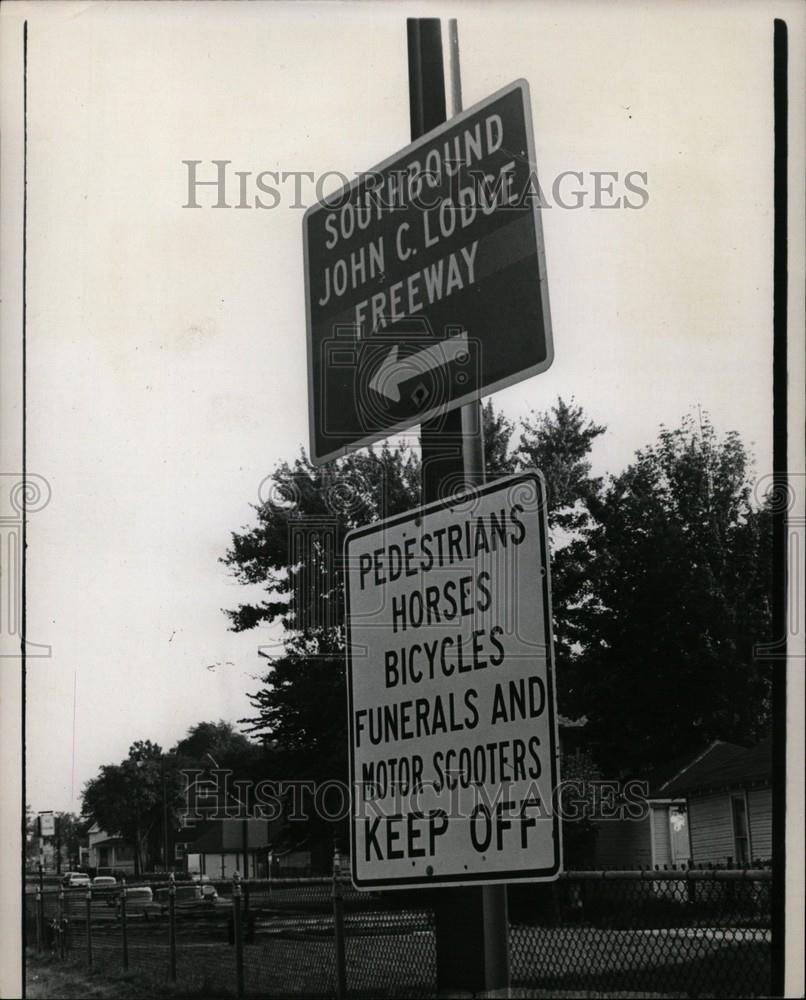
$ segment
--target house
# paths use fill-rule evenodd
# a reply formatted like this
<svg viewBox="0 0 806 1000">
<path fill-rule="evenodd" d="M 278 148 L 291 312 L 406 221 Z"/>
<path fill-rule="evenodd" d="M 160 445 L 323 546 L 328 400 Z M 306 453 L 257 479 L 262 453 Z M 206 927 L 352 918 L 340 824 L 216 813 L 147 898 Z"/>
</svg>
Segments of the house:
<svg viewBox="0 0 806 1000">
<path fill-rule="evenodd" d="M 184 829 L 181 851 L 184 855 L 188 873 L 206 875 L 213 879 L 230 879 L 236 871 L 249 878 L 265 878 L 268 874 L 268 857 L 270 845 L 270 822 L 262 819 L 217 819 L 199 821 L 192 827 Z M 248 872 L 245 872 L 244 851 L 249 856 Z"/>
<path fill-rule="evenodd" d="M 648 781 L 647 809 L 642 818 L 596 818 L 592 820 L 593 834 L 584 847 L 578 859 L 572 859 L 571 864 L 602 869 L 637 869 L 653 867 L 679 867 L 687 863 L 690 857 L 685 797 L 672 798 L 661 792 L 659 786 L 671 772 L 668 767 Z M 597 784 L 597 778 L 593 777 L 583 761 L 579 771 L 575 764 L 591 753 L 590 743 L 586 736 L 587 717 L 575 719 L 560 715 L 558 721 L 562 779 L 571 783 L 581 780 L 589 789 Z"/>
<path fill-rule="evenodd" d="M 97 874 L 105 874 L 115 872 L 130 874 L 135 872 L 135 859 L 133 846 L 118 835 L 112 835 L 101 829 L 98 824 L 94 823 L 88 833 L 88 867 L 95 869 Z"/>
<path fill-rule="evenodd" d="M 747 748 L 717 740 L 664 784 L 664 793 L 672 797 L 684 796 L 687 802 L 693 864 L 744 865 L 756 861 L 768 861 L 772 855 L 772 742 L 771 737 L 753 747 Z"/>
<path fill-rule="evenodd" d="M 622 869 L 673 868 L 688 865 L 691 856 L 686 802 L 685 797 L 668 795 L 662 792 L 659 779 L 648 781 L 647 810 L 642 818 L 595 819 L 596 834 L 594 850 L 594 867 L 602 869 Z"/>
</svg>

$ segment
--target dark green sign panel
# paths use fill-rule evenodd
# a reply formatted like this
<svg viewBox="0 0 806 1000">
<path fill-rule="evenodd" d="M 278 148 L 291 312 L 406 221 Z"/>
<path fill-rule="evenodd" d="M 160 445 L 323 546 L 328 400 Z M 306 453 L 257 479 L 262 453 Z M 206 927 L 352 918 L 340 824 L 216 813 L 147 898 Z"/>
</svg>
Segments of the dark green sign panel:
<svg viewBox="0 0 806 1000">
<path fill-rule="evenodd" d="M 528 84 L 521 79 L 445 123 L 305 212 L 304 228 L 311 454 L 319 464 L 548 369 L 553 352 Z"/>
</svg>

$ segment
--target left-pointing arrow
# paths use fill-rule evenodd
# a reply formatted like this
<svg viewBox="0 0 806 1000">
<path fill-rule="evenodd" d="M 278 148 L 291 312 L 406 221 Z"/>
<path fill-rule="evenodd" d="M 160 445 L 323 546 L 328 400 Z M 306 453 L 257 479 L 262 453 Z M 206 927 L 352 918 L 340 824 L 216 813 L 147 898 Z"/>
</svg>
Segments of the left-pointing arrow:
<svg viewBox="0 0 806 1000">
<path fill-rule="evenodd" d="M 445 365 L 467 354 L 467 335 L 464 331 L 459 335 L 445 339 L 402 359 L 398 358 L 398 345 L 393 346 L 378 368 L 370 381 L 369 386 L 375 392 L 394 402 L 399 402 L 401 397 L 400 385 L 407 380 L 425 372 Z"/>
</svg>

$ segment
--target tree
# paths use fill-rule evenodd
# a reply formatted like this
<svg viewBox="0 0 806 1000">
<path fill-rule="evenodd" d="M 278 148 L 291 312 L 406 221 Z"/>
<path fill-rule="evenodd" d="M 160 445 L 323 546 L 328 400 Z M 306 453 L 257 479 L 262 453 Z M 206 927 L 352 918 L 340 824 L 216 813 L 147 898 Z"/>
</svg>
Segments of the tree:
<svg viewBox="0 0 806 1000">
<path fill-rule="evenodd" d="M 186 736 L 175 745 L 171 752 L 178 760 L 190 766 L 194 765 L 209 766 L 211 757 L 221 768 L 235 768 L 255 753 L 255 744 L 244 735 L 236 730 L 232 724 L 223 720 L 216 722 L 201 722 L 189 728 Z"/>
<path fill-rule="evenodd" d="M 58 813 L 57 819 L 59 832 L 59 841 L 61 850 L 66 859 L 68 865 L 78 867 L 80 860 L 82 846 L 86 846 L 87 842 L 88 825 L 85 820 L 71 812 Z"/>
<path fill-rule="evenodd" d="M 233 631 L 243 631 L 278 621 L 289 634 L 311 634 L 343 625 L 343 570 L 341 556 L 344 536 L 349 530 L 411 509 L 420 502 L 420 456 L 409 447 L 384 447 L 360 451 L 319 468 L 313 465 L 304 453 L 292 464 L 280 462 L 271 476 L 269 494 L 262 504 L 254 506 L 257 524 L 231 535 L 231 545 L 222 560 L 240 583 L 263 585 L 266 599 L 225 611 Z M 516 459 L 508 450 L 515 425 L 487 403 L 482 412 L 488 476 L 492 479 L 516 470 Z"/>
<path fill-rule="evenodd" d="M 343 617 L 344 572 L 339 559 L 345 533 L 352 528 L 417 506 L 420 496 L 420 466 L 417 454 L 407 448 L 385 448 L 358 453 L 321 469 L 314 468 L 303 454 L 292 466 L 281 462 L 273 475 L 269 497 L 256 509 L 257 525 L 234 535 L 224 561 L 244 584 L 264 584 L 267 594 L 266 600 L 227 612 L 233 630 L 240 631 L 279 621 L 286 629 L 285 647 L 272 659 L 259 688 L 249 696 L 256 713 L 240 722 L 273 751 L 264 763 L 273 776 L 320 781 L 348 778 Z M 515 425 L 487 403 L 483 409 L 487 477 L 494 479 L 517 470 L 519 463 L 549 465 L 553 484 L 560 483 L 563 469 L 573 466 L 576 476 L 565 485 L 550 513 L 557 524 L 570 524 L 578 514 L 564 510 L 575 505 L 574 490 L 593 490 L 586 461 L 591 441 L 603 430 L 586 419 L 582 410 L 559 401 L 555 409 L 525 426 L 517 452 L 511 448 Z M 564 448 L 564 461 L 554 450 Z M 554 609 L 562 616 L 562 600 Z"/>
<path fill-rule="evenodd" d="M 677 430 L 662 428 L 657 443 L 638 452 L 634 461 L 623 474 L 612 478 L 601 501 L 592 503 L 596 513 L 589 597 L 582 610 L 589 641 L 580 660 L 576 701 L 589 717 L 589 735 L 599 743 L 599 757 L 606 771 L 647 769 L 668 759 L 671 747 L 676 755 L 696 751 L 715 738 L 747 744 L 764 735 L 769 722 L 770 672 L 754 655 L 754 644 L 770 639 L 771 548 L 769 511 L 751 506 L 750 459 L 738 435 L 732 432 L 720 439 L 707 417 L 698 423 L 686 418 Z"/>
<path fill-rule="evenodd" d="M 256 509 L 257 526 L 232 536 L 232 544 L 223 561 L 243 584 L 264 583 L 267 599 L 226 612 L 235 632 L 279 621 L 285 629 L 285 641 L 261 679 L 262 686 L 249 696 L 256 714 L 238 721 L 262 741 L 264 776 L 320 783 L 330 779 L 347 781 L 347 732 L 343 618 L 344 570 L 341 559 L 344 536 L 350 529 L 409 509 L 419 502 L 419 458 L 410 449 L 385 447 L 355 454 L 316 469 L 303 453 L 293 466 L 281 462 L 273 473 L 270 497 Z M 321 823 L 315 816 L 306 832 L 319 836 Z"/>
<path fill-rule="evenodd" d="M 558 397 L 557 403 L 544 413 L 532 412 L 529 418 L 523 421 L 517 455 L 520 466 L 540 469 L 546 481 L 549 524 L 571 532 L 584 525 L 588 508 L 601 489 L 601 479 L 591 476 L 590 452 L 594 442 L 607 428 L 587 418 L 582 407 Z"/>
<path fill-rule="evenodd" d="M 552 603 L 559 710 L 574 715 L 583 715 L 587 708 L 574 697 L 579 654 L 588 642 L 584 609 L 593 554 L 592 536 L 595 525 L 594 511 L 602 488 L 602 479 L 591 474 L 590 452 L 595 441 L 607 429 L 587 418 L 582 407 L 558 398 L 555 405 L 542 414 L 533 413 L 523 423 L 516 458 L 520 467 L 540 469 L 546 482 L 547 514 L 550 537 Z"/>
<path fill-rule="evenodd" d="M 110 835 L 119 835 L 134 847 L 135 874 L 141 874 L 149 860 L 161 854 L 163 806 L 163 776 L 165 800 L 171 815 L 183 804 L 182 788 L 175 759 L 165 757 L 159 745 L 147 740 L 133 743 L 127 757 L 121 763 L 101 766 L 98 776 L 87 783 L 82 794 L 82 813 L 85 818 L 96 823 Z"/>
<path fill-rule="evenodd" d="M 344 536 L 351 529 L 413 508 L 420 500 L 420 458 L 411 448 L 386 446 L 356 453 L 321 468 L 313 467 L 303 452 L 293 465 L 281 462 L 273 472 L 269 497 L 255 509 L 257 524 L 234 535 L 223 561 L 242 584 L 263 584 L 267 599 L 226 611 L 234 632 L 278 622 L 286 629 L 286 648 L 272 659 L 272 668 L 261 680 L 265 686 L 250 696 L 258 715 L 241 721 L 264 740 L 282 740 L 286 745 L 314 750 L 322 739 L 335 751 L 334 762 L 343 759 L 345 742 L 343 601 L 344 575 L 341 559 Z M 487 469 L 491 479 L 514 471 L 518 464 L 509 447 L 515 426 L 488 403 L 482 410 Z M 558 443 L 573 436 L 565 429 L 554 437 Z M 310 664 L 315 657 L 323 661 L 316 668 Z"/>
<path fill-rule="evenodd" d="M 517 465 L 517 458 L 511 451 L 511 439 L 515 429 L 515 424 L 504 416 L 502 412 L 496 412 L 489 398 L 482 408 L 482 421 L 484 445 L 486 476 L 488 480 L 494 480 L 516 471 Z"/>
</svg>

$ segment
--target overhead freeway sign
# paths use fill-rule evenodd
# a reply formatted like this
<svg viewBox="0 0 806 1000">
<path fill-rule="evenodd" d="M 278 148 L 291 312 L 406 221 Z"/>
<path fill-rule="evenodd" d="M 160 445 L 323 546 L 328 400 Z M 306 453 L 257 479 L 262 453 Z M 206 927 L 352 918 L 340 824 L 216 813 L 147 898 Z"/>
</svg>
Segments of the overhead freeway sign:
<svg viewBox="0 0 806 1000">
<path fill-rule="evenodd" d="M 553 350 L 528 83 L 520 79 L 429 132 L 306 212 L 303 223 L 305 262 L 311 455 L 318 464 L 545 370 L 552 362 Z"/>
</svg>

